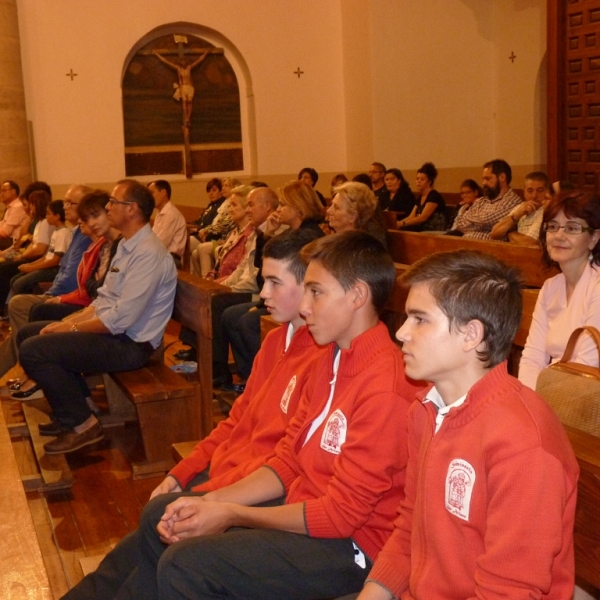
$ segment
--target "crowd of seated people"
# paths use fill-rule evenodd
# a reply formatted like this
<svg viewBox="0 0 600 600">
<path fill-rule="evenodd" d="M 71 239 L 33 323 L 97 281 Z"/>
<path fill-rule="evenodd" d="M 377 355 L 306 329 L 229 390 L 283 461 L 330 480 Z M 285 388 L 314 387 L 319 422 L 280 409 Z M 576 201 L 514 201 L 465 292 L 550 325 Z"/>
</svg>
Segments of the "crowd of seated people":
<svg viewBox="0 0 600 600">
<path fill-rule="evenodd" d="M 155 492 L 129 555 L 140 562 L 117 566 L 115 556 L 99 571 L 130 569 L 118 589 L 152 579 L 162 591 L 217 580 L 222 598 L 237 594 L 256 580 L 267 598 L 294 592 L 307 597 L 331 598 L 354 591 L 363 600 L 395 597 L 446 598 L 457 585 L 464 597 L 475 597 L 491 586 L 508 598 L 524 590 L 566 598 L 573 588 L 572 545 L 568 542 L 574 519 L 577 466 L 561 426 L 534 390 L 538 372 L 561 357 L 571 331 L 584 324 L 599 327 L 600 197 L 571 190 L 555 193 L 543 172 L 526 175 L 523 201 L 511 188 L 512 172 L 503 159 L 484 164 L 482 189 L 473 179 L 463 181 L 458 212 L 446 225 L 447 210 L 442 195 L 433 188 L 438 170 L 428 161 L 417 172 L 415 197 L 400 171 L 374 162 L 366 182 L 346 181 L 336 186 L 326 211 L 311 183 L 295 180 L 275 191 L 267 187 L 236 185 L 224 199 L 220 179 L 211 180 L 208 205 L 197 225 L 198 248 L 210 242 L 216 259 L 206 277 L 229 287 L 232 295 L 212 315 L 222 320 L 230 309 L 244 306 L 236 318 L 270 312 L 289 325 L 276 350 L 283 357 L 299 326 L 321 346 L 318 362 L 305 361 L 301 378 L 282 382 L 277 404 L 290 424 L 290 398 L 298 400 L 297 413 L 281 444 L 256 457 L 253 466 L 240 471 L 238 480 L 202 488 L 203 499 L 190 495 L 156 498 L 206 483 L 211 474 L 176 469 Z M 413 266 L 403 280 L 410 289 L 406 324 L 397 332 L 405 353 L 396 355 L 378 318 L 395 279 L 381 213 L 407 207 L 400 190 L 411 195 L 412 208 L 397 221 L 400 230 L 443 231 L 483 240 L 494 239 L 522 245 L 542 245 L 544 264 L 558 267 L 562 273 L 543 284 L 518 372 L 521 385 L 507 375 L 505 360 L 520 320 L 520 286 L 517 273 L 494 260 L 467 252 L 429 257 Z M 118 216 L 133 203 L 123 192 L 115 197 L 98 191 L 81 197 L 77 211 L 85 233 L 92 238 L 82 254 L 77 285 L 66 297 L 79 299 L 92 278 L 91 259 L 106 274 L 118 245 L 118 229 L 130 240 L 127 218 Z M 50 309 L 61 295 L 33 307 L 30 319 L 68 320 L 48 329 L 27 328 L 19 338 L 30 378 L 18 381 L 15 397 L 28 400 L 49 384 L 33 380 L 39 361 L 35 337 L 61 332 L 84 333 L 88 320 L 79 321 Z M 77 425 L 58 419 L 43 434 L 59 436 L 49 453 L 74 452 L 103 438 L 96 418 Z M 297 231 L 310 232 L 302 270 L 306 270 L 305 288 L 273 243 Z M 212 320 L 217 345 L 214 383 L 231 383 L 226 357 L 233 340 Z M 597 353 L 590 339 L 583 337 L 576 348 L 576 361 L 597 366 Z M 109 208 L 115 229 L 94 228 L 93 200 Z M 253 384 L 252 367 L 242 381 L 240 407 L 253 410 L 242 398 L 265 397 Z M 223 243 L 211 244 L 212 225 L 218 218 L 228 225 Z M 65 220 L 57 205 L 46 215 L 60 232 Z M 407 423 L 408 438 L 386 429 L 390 421 Z M 251 573 L 242 583 L 233 581 L 241 564 L 252 565 Z M 457 538 L 473 551 L 462 556 L 449 552 Z M 88 581 L 66 598 L 92 597 Z M 436 572 L 440 566 L 462 574 L 453 582 Z M 195 460 L 208 469 L 207 447 L 201 445 Z M 295 306 L 279 297 L 278 285 L 287 285 Z M 425 515 L 431 509 L 443 534 L 438 537 Z M 260 350 L 260 338 L 255 328 L 250 365 Z M 372 190 L 382 169 L 385 189 L 379 196 Z M 452 457 L 434 447 L 440 437 L 449 446 Z M 511 515 L 513 522 L 503 535 L 497 526 Z M 410 534 L 415 526 L 431 537 L 426 541 Z M 428 566 L 423 572 L 415 568 L 410 556 Z M 225 531 L 232 527 L 245 530 L 238 538 Z M 222 428 L 220 444 L 228 440 L 229 425 Z M 261 570 L 266 556 L 275 571 Z M 282 506 L 254 508 L 263 501 Z M 498 562 L 512 548 L 513 559 Z M 253 296 L 262 290 L 266 305 Z M 246 431 L 248 445 L 259 443 Z M 277 360 L 263 369 L 282 368 Z M 524 531 L 531 533 L 516 551 Z M 544 530 L 543 542 L 531 532 Z M 19 239 L 31 224 L 22 223 Z M 204 525 L 196 518 L 205 510 Z M 476 410 L 485 415 L 472 421 Z M 245 416 L 233 413 L 234 423 Z"/>
<path fill-rule="evenodd" d="M 546 176 L 538 172 L 527 174 L 524 185 L 525 201 L 511 189 L 512 173 L 510 165 L 505 160 L 497 159 L 485 163 L 482 174 L 483 188 L 473 179 L 467 179 L 460 186 L 461 200 L 453 212 L 447 207 L 443 197 L 434 187 L 438 172 L 434 164 L 428 161 L 417 171 L 415 195 L 399 169 L 386 169 L 382 163 L 373 162 L 368 172 L 355 175 L 351 183 L 343 172 L 335 175 L 331 183 L 344 182 L 333 189 L 327 210 L 323 212 L 313 186 L 319 175 L 311 168 L 302 169 L 297 180 L 279 188 L 279 208 L 270 215 L 263 228 L 267 239 L 286 228 L 315 227 L 329 233 L 358 229 L 367 230 L 386 245 L 386 225 L 397 219 L 397 228 L 412 231 L 434 231 L 480 239 L 497 239 L 523 245 L 538 245 L 542 213 L 552 191 Z M 231 348 L 241 383 L 233 384 L 228 370 L 214 364 L 216 386 L 221 383 L 226 389 L 243 390 L 252 362 L 260 346 L 259 318 L 266 312 L 263 305 L 255 297 L 246 302 L 240 297 L 231 301 L 240 306 L 227 307 L 222 316 L 224 347 Z M 260 289 L 260 251 L 255 258 L 256 290 Z M 175 357 L 188 360 L 196 357 L 192 348 L 178 352 Z M 382 218 L 388 214 L 394 215 L 389 220 Z M 219 185 L 213 182 L 213 192 Z M 256 293 L 248 288 L 247 292 Z"/>
</svg>

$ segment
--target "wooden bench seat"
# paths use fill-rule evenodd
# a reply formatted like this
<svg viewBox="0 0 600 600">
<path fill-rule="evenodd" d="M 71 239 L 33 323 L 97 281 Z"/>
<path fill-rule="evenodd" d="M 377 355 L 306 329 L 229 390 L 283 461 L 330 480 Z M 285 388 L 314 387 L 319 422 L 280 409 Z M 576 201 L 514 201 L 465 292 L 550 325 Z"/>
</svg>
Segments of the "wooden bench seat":
<svg viewBox="0 0 600 600">
<path fill-rule="evenodd" d="M 140 477 L 167 471 L 174 465 L 171 456 L 171 445 L 175 442 L 198 438 L 201 434 L 201 409 L 199 383 L 187 380 L 162 363 L 155 363 L 134 371 L 128 371 L 108 374 L 111 379 L 133 405 L 139 425 L 145 454 L 145 461 L 131 464 L 134 479 Z M 111 399 L 116 395 L 107 393 L 111 416 L 115 416 L 115 404 L 111 405 Z"/>
<path fill-rule="evenodd" d="M 230 293 L 228 288 L 179 270 L 173 315 L 173 319 L 196 333 L 197 347 L 199 360 L 197 373 L 191 377 L 176 373 L 162 362 L 153 362 L 141 369 L 107 374 L 104 378 L 107 397 L 111 414 L 100 419 L 107 425 L 137 418 L 139 425 L 145 453 L 145 461 L 133 464 L 133 474 L 135 478 L 168 471 L 173 465 L 171 454 L 171 444 L 185 440 L 202 438 L 212 430 L 212 345 L 211 300 L 217 294 Z"/>
</svg>

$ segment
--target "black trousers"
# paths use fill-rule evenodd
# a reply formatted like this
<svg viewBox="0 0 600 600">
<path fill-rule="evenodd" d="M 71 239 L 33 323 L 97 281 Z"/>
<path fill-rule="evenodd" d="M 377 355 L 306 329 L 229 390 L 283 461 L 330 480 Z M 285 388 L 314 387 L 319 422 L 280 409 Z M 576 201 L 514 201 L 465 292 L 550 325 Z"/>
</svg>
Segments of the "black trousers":
<svg viewBox="0 0 600 600">
<path fill-rule="evenodd" d="M 38 321 L 26 325 L 20 329 L 17 338 L 19 360 L 26 374 L 41 386 L 52 409 L 54 417 L 66 427 L 71 428 L 81 424 L 92 415 L 86 401 L 87 389 L 82 373 L 126 371 L 140 368 L 148 362 L 152 351 L 149 345 L 136 343 L 125 335 L 98 334 L 79 332 L 58 333 L 39 335 L 40 330 L 50 322 Z"/>
<path fill-rule="evenodd" d="M 228 293 L 213 296 L 211 303 L 212 331 L 213 339 L 213 378 L 221 378 L 230 379 L 231 377 L 228 368 L 228 357 L 230 341 L 225 332 L 222 326 L 222 315 L 226 308 L 251 300 L 252 295 L 245 293 Z M 182 342 L 195 348 L 196 344 L 196 335 L 190 330 L 184 327 L 181 330 L 179 337 Z"/>
<path fill-rule="evenodd" d="M 79 305 L 64 303 L 54 303 L 42 302 L 31 307 L 29 318 L 29 322 L 38 321 L 58 321 L 70 315 L 83 309 L 84 307 Z"/>
<path fill-rule="evenodd" d="M 229 340 L 237 368 L 237 372 L 241 379 L 245 380 L 249 377 L 255 357 L 260 349 L 261 343 L 260 317 L 269 313 L 265 307 L 258 308 L 259 302 L 250 302 L 228 307 L 223 312 L 221 321 L 224 334 Z"/>
<path fill-rule="evenodd" d="M 165 509 L 179 494 L 167 494 L 153 498 L 144 509 L 138 530 L 124 538 L 102 562 L 95 573 L 87 577 L 64 597 L 65 600 L 112 598 L 120 600 L 139 598 L 156 599 L 187 599 L 292 600 L 329 599 L 360 591 L 372 564 L 368 560 L 365 569 L 354 562 L 354 547 L 350 539 L 322 539 L 274 530 L 234 528 L 222 534 L 197 537 L 167 546 L 160 541 L 155 529 Z"/>
</svg>

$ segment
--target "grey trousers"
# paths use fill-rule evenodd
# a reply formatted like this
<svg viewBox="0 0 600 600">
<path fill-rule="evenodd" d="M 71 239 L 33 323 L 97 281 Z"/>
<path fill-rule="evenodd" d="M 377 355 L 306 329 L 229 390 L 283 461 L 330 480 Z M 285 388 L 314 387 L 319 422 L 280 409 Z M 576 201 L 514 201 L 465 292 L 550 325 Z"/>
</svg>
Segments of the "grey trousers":
<svg viewBox="0 0 600 600">
<path fill-rule="evenodd" d="M 365 569 L 356 564 L 354 548 L 351 539 L 322 539 L 274 530 L 234 528 L 222 534 L 198 537 L 167 546 L 160 541 L 155 528 L 167 505 L 178 495 L 168 494 L 153 498 L 144 509 L 138 530 L 123 539 L 104 560 L 91 581 L 89 576 L 63 598 L 70 600 L 101 598 L 114 598 L 118 600 L 149 599 L 193 599 L 289 600 L 329 599 L 360 591 L 372 565 L 368 559 Z M 118 574 L 122 582 L 117 590 L 113 587 Z M 111 569 L 114 576 L 107 575 Z"/>
</svg>

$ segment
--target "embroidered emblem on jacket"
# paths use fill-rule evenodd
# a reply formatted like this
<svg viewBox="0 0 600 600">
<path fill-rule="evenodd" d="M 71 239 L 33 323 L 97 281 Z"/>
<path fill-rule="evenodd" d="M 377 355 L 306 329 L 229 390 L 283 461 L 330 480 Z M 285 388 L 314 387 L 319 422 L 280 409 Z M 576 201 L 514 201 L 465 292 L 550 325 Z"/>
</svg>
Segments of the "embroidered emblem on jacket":
<svg viewBox="0 0 600 600">
<path fill-rule="evenodd" d="M 445 491 L 445 508 L 452 514 L 464 520 L 469 521 L 470 504 L 473 490 L 476 478 L 476 473 L 473 467 L 467 461 L 460 459 L 453 459 L 449 465 Z"/>
<path fill-rule="evenodd" d="M 288 410 L 289 401 L 293 392 L 295 388 L 297 380 L 295 374 L 290 380 L 282 397 L 280 403 L 280 407 L 285 414 L 287 414 Z"/>
<path fill-rule="evenodd" d="M 334 454 L 339 454 L 341 450 L 341 447 L 345 441 L 347 430 L 347 420 L 343 413 L 338 409 L 332 413 L 327 422 L 323 431 L 320 446 L 323 449 Z"/>
</svg>

